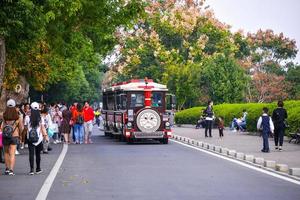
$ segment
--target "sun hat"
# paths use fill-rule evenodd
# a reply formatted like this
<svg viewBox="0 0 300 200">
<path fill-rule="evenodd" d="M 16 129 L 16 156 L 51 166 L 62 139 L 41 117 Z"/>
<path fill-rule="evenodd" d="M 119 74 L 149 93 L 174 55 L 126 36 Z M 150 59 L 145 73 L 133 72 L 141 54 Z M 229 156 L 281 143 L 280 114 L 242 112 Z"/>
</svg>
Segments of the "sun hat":
<svg viewBox="0 0 300 200">
<path fill-rule="evenodd" d="M 11 99 L 10 98 L 7 102 L 7 107 L 15 107 L 16 105 L 16 104 L 15 100 Z"/>
<path fill-rule="evenodd" d="M 34 110 L 38 110 L 39 108 L 39 104 L 37 102 L 33 102 L 32 104 L 31 102 L 31 108 Z"/>
</svg>

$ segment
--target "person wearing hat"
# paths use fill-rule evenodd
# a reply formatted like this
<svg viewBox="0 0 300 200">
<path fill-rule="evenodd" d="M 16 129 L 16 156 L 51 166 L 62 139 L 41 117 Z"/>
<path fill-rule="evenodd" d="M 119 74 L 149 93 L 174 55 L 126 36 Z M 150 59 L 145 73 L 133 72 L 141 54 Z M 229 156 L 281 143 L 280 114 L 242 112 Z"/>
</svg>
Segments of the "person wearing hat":
<svg viewBox="0 0 300 200">
<path fill-rule="evenodd" d="M 30 116 L 26 116 L 25 120 L 25 124 L 28 128 L 28 134 L 32 129 L 36 129 L 36 131 L 38 135 L 38 141 L 33 143 L 33 142 L 28 141 L 29 156 L 30 166 L 30 170 L 29 175 L 34 175 L 34 153 L 36 157 L 36 174 L 40 174 L 42 171 L 40 164 L 41 160 L 41 152 L 43 149 L 43 138 L 46 138 L 47 134 L 44 124 L 43 120 L 41 120 L 41 115 L 39 109 L 39 105 L 36 101 L 31 104 L 31 114 Z M 29 135 L 27 135 L 27 140 L 29 137 Z"/>
<path fill-rule="evenodd" d="M 6 104 L 7 106 L 5 111 L 3 114 L 3 122 L 1 126 L 1 130 L 5 136 L 3 139 L 4 148 L 5 152 L 4 151 L 5 165 L 6 169 L 5 170 L 5 175 L 14 175 L 15 157 L 16 147 L 18 143 L 19 137 L 23 129 L 23 121 L 20 119 L 19 114 L 16 109 L 16 103 L 13 99 L 9 99 Z M 5 132 L 10 134 L 5 134 Z"/>
</svg>

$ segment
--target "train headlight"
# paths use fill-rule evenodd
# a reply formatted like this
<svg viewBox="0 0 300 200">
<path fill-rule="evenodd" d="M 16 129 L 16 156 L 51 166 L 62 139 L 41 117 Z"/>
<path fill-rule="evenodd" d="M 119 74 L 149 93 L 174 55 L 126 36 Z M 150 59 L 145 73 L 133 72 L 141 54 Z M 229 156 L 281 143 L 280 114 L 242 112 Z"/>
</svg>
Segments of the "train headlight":
<svg viewBox="0 0 300 200">
<path fill-rule="evenodd" d="M 165 128 L 168 129 L 170 129 L 170 123 L 168 122 L 165 123 Z"/>
<path fill-rule="evenodd" d="M 132 123 L 130 122 L 127 123 L 127 128 L 130 129 L 132 128 Z"/>
</svg>

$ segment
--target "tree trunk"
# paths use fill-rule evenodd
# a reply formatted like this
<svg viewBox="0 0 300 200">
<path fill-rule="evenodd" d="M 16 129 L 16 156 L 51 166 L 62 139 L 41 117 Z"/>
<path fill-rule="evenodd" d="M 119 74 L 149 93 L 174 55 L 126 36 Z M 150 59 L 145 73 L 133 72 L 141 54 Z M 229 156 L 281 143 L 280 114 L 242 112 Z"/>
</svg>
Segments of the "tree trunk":
<svg viewBox="0 0 300 200">
<path fill-rule="evenodd" d="M 29 91 L 29 85 L 25 77 L 19 77 L 18 84 L 18 90 L 8 90 L 3 86 L 5 69 L 6 61 L 6 55 L 5 42 L 4 38 L 0 36 L 0 119 L 2 114 L 6 107 L 6 102 L 9 98 L 13 98 L 16 102 L 18 104 L 26 102 L 28 97 Z"/>
</svg>

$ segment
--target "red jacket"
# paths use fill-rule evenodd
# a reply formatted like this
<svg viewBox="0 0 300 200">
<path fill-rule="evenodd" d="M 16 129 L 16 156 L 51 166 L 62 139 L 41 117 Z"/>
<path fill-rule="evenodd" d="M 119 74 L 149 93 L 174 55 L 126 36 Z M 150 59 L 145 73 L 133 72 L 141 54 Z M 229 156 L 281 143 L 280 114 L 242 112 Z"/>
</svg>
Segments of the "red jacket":
<svg viewBox="0 0 300 200">
<path fill-rule="evenodd" d="M 92 108 L 90 107 L 86 108 L 86 106 L 83 110 L 83 113 L 84 121 L 87 122 L 94 119 L 94 112 Z"/>
</svg>

